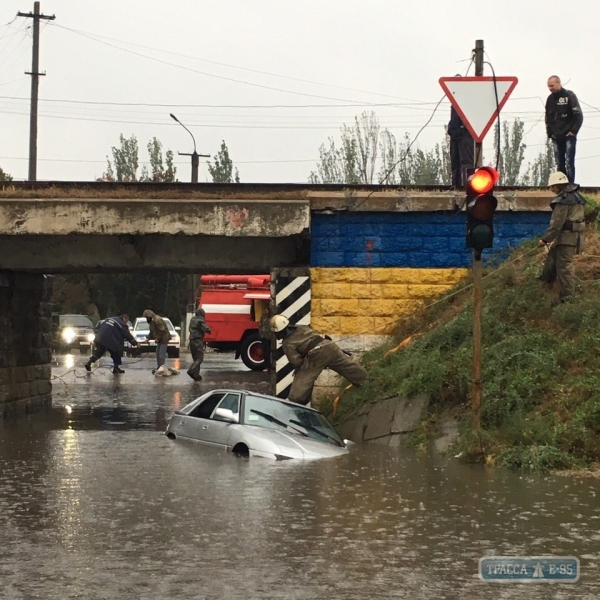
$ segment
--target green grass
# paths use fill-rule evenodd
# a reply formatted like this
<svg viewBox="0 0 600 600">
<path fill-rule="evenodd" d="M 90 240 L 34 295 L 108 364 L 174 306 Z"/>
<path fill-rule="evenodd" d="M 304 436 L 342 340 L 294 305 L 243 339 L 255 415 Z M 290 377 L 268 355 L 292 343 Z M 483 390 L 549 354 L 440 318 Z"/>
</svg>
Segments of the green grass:
<svg viewBox="0 0 600 600">
<path fill-rule="evenodd" d="M 480 430 L 473 430 L 471 407 L 472 347 L 472 289 L 454 293 L 470 284 L 467 280 L 449 293 L 445 299 L 399 325 L 396 337 L 400 340 L 416 332 L 423 334 L 397 353 L 383 357 L 390 346 L 373 351 L 362 359 L 370 375 L 362 387 L 345 393 L 333 420 L 339 422 L 348 419 L 362 406 L 378 398 L 430 394 L 430 414 L 414 437 L 423 448 L 423 439 L 435 429 L 430 426 L 442 412 L 450 409 L 461 416 L 461 435 L 456 450 L 464 459 L 532 471 L 587 468 L 600 462 L 600 281 L 580 281 L 578 293 L 573 301 L 554 308 L 550 306 L 551 294 L 537 278 L 541 271 L 543 255 L 535 250 L 533 241 L 520 248 L 500 268 L 485 273 L 483 304 L 483 386 Z M 596 272 L 600 266 L 600 258 L 583 257 L 577 265 L 577 271 Z M 600 248 L 600 235 L 594 230 L 585 233 L 590 243 Z M 594 210 L 592 223 L 598 218 L 595 204 L 589 209 Z M 331 403 L 325 403 L 324 410 L 331 410 Z"/>
</svg>

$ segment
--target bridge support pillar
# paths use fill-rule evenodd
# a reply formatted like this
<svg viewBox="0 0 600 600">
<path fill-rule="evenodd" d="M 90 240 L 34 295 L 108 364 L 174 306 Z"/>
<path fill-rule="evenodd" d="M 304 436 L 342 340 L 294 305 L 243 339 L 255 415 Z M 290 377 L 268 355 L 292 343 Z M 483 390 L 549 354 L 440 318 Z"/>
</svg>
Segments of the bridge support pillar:
<svg viewBox="0 0 600 600">
<path fill-rule="evenodd" d="M 38 274 L 29 274 L 5 271 L 0 273 L 0 415 L 5 418 L 12 414 L 25 413 L 51 405 L 51 344 L 52 330 L 50 298 L 52 290 L 50 277 Z"/>
</svg>

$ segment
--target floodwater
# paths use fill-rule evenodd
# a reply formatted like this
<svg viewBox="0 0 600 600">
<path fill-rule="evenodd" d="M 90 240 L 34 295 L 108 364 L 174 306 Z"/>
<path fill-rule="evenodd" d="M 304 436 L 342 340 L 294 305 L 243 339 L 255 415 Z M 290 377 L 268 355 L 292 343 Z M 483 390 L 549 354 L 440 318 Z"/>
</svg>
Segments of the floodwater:
<svg viewBox="0 0 600 600">
<path fill-rule="evenodd" d="M 61 357 L 53 371 L 57 376 L 69 371 L 74 361 L 75 371 L 55 381 L 53 409 L 0 423 L 0 599 L 234 599 L 517 599 L 600 598 L 600 480 L 521 474 L 460 464 L 456 461 L 375 446 L 362 447 L 347 456 L 305 463 L 241 458 L 193 443 L 169 440 L 162 433 L 173 411 L 206 390 L 227 385 L 266 391 L 266 373 L 251 373 L 231 357 L 208 354 L 202 384 L 194 383 L 185 375 L 186 359 L 182 354 L 180 375 L 159 380 L 150 375 L 153 360 L 130 361 L 125 375 L 114 377 L 106 368 L 85 376 L 81 358 Z M 485 583 L 478 578 L 478 560 L 485 555 L 514 556 L 577 556 L 581 562 L 581 580 L 576 583 Z"/>
</svg>

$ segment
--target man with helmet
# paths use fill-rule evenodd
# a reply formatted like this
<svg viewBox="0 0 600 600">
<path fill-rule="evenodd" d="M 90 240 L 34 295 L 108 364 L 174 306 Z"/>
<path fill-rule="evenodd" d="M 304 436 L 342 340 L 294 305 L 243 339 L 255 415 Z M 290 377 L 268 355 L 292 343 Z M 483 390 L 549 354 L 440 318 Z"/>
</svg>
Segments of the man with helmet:
<svg viewBox="0 0 600 600">
<path fill-rule="evenodd" d="M 199 308 L 195 311 L 195 315 L 191 318 L 189 326 L 189 347 L 194 361 L 186 373 L 195 381 L 201 381 L 200 368 L 204 358 L 204 335 L 211 332 L 210 327 L 206 324 L 205 313 L 204 309 Z"/>
<path fill-rule="evenodd" d="M 559 299 L 552 302 L 553 306 L 566 301 L 573 295 L 575 278 L 573 261 L 574 255 L 579 253 L 583 247 L 584 219 L 584 206 L 586 202 L 578 191 L 579 185 L 570 182 L 565 174 L 560 171 L 550 174 L 549 187 L 556 196 L 551 202 L 552 216 L 548 229 L 539 241 L 538 246 L 542 247 L 549 246 L 549 250 L 540 280 L 552 285 L 557 279 L 560 286 Z"/>
<path fill-rule="evenodd" d="M 329 368 L 345 378 L 353 384 L 358 386 L 363 383 L 367 375 L 365 369 L 337 346 L 328 336 L 322 336 L 313 331 L 309 326 L 299 325 L 290 325 L 289 319 L 283 315 L 274 315 L 271 320 L 271 327 L 277 339 L 282 340 L 283 350 L 290 363 L 295 369 L 295 373 L 288 400 L 304 405 L 310 403 L 313 386 L 317 378 L 325 368 Z"/>
</svg>

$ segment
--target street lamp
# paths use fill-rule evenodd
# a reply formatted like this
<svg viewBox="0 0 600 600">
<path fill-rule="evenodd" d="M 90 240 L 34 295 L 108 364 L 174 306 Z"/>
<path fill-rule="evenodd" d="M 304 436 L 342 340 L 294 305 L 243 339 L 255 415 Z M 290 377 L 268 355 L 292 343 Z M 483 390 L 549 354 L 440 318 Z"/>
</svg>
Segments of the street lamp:
<svg viewBox="0 0 600 600">
<path fill-rule="evenodd" d="M 198 177 L 199 157 L 210 157 L 210 155 L 201 155 L 197 153 L 196 146 L 196 142 L 194 137 L 192 133 L 174 114 L 170 113 L 170 117 L 184 128 L 191 136 L 193 140 L 194 146 L 194 151 L 192 154 L 188 153 L 184 153 L 178 152 L 179 155 L 191 156 L 192 169 L 191 182 L 194 183 L 198 183 Z"/>
</svg>

